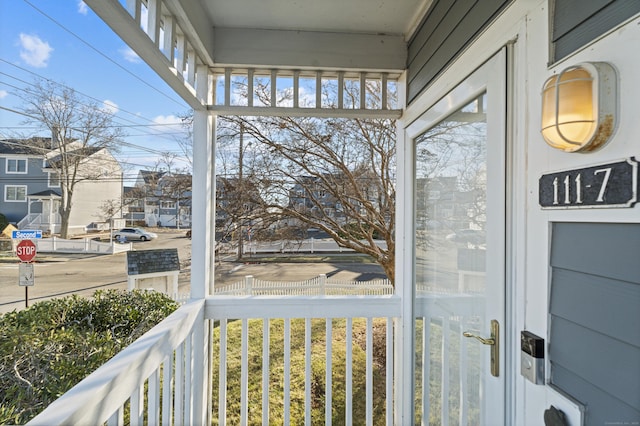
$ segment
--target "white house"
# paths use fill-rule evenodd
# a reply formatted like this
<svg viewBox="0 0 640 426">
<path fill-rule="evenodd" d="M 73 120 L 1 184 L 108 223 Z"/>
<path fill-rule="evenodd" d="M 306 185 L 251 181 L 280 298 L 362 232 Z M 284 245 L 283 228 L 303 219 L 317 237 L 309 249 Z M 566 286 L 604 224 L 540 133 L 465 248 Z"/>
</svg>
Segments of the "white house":
<svg viewBox="0 0 640 426">
<path fill-rule="evenodd" d="M 332 342 L 332 318 L 387 318 L 386 424 L 542 425 L 559 409 L 570 425 L 637 424 L 640 420 L 640 211 L 638 206 L 639 80 L 640 1 L 512 0 L 463 1 L 445 0 L 326 0 L 317 2 L 186 0 L 151 0 L 145 1 L 85 0 L 194 110 L 193 226 L 202 231 L 193 236 L 191 301 L 146 337 L 49 407 L 33 424 L 111 421 L 117 425 L 126 400 L 142 420 L 142 388 L 148 377 L 149 422 L 172 415 L 181 424 L 226 423 L 228 398 L 241 401 L 241 424 L 248 424 L 249 413 L 262 413 L 262 424 L 269 424 L 269 344 L 263 346 L 262 404 L 247 406 L 247 352 L 243 349 L 241 395 L 227 395 L 225 362 L 220 363 L 217 383 L 209 383 L 209 359 L 225 361 L 227 319 L 266 318 L 263 336 L 269 342 L 269 318 L 326 318 L 327 342 Z M 214 161 L 215 124 L 217 114 L 278 114 L 398 118 L 398 169 L 396 293 L 391 297 L 331 298 L 213 297 Z M 362 104 L 323 109 L 321 88 L 323 82 L 366 84 L 367 78 L 398 86 L 404 95 L 398 106 L 388 106 L 384 89 L 378 109 L 365 108 L 366 90 L 362 90 Z M 344 422 L 373 424 L 373 377 L 368 377 L 365 394 L 355 393 L 347 373 Z M 271 79 L 271 105 L 235 104 L 232 81 L 243 79 L 250 94 L 255 79 Z M 467 218 L 460 221 L 447 199 L 423 184 L 455 177 L 456 192 L 475 194 L 474 201 L 464 200 Z M 295 92 L 316 86 L 316 107 L 277 104 L 277 91 L 283 84 Z M 462 246 L 456 236 L 423 226 L 442 201 L 448 205 L 436 218 L 462 235 L 484 236 L 484 241 Z M 166 386 L 160 401 L 159 376 L 174 371 L 175 390 Z M 364 418 L 352 419 L 353 398 L 362 398 L 367 408 Z M 331 424 L 332 386 L 325 386 L 322 399 Z M 287 424 L 289 375 L 284 374 L 284 419 Z M 331 381 L 332 345 L 326 344 L 327 383 Z M 220 340 L 214 346 L 209 329 L 215 326 Z M 311 425 L 310 390 L 304 408 Z M 218 396 L 214 405 L 210 397 L 213 388 Z"/>
</svg>

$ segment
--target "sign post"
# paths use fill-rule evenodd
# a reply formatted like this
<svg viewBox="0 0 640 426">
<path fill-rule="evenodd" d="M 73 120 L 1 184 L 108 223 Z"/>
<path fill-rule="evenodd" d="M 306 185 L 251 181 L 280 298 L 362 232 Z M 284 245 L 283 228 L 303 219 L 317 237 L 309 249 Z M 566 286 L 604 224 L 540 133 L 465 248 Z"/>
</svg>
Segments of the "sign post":
<svg viewBox="0 0 640 426">
<path fill-rule="evenodd" d="M 21 261 L 19 268 L 19 279 L 18 284 L 25 287 L 25 307 L 28 307 L 28 287 L 34 285 L 34 268 L 32 262 L 37 253 L 36 246 L 31 240 L 25 239 L 19 242 L 16 247 L 16 254 Z"/>
</svg>

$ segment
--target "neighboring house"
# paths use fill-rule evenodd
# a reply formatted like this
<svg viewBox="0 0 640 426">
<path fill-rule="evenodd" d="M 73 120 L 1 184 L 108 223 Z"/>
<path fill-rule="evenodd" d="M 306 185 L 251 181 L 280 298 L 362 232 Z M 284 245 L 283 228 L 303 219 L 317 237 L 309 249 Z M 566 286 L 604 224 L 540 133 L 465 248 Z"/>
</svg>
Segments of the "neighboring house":
<svg viewBox="0 0 640 426">
<path fill-rule="evenodd" d="M 140 170 L 134 187 L 125 187 L 124 218 L 131 223 L 147 226 L 158 226 L 180 228 L 187 228 L 191 226 L 191 176 L 186 174 L 177 174 L 165 172 Z"/>
<path fill-rule="evenodd" d="M 323 216 L 339 223 L 344 223 L 355 216 L 355 212 L 365 215 L 365 211 L 362 201 L 358 200 L 354 197 L 350 198 L 347 193 L 342 199 L 337 199 L 330 192 L 326 190 L 326 184 L 320 182 L 320 177 L 314 176 L 304 176 L 297 179 L 297 181 L 289 191 L 289 200 L 288 205 L 299 211 L 306 210 L 319 217 Z M 377 203 L 376 199 L 378 189 L 373 185 L 360 187 L 360 191 L 374 207 Z M 339 177 L 329 176 L 327 181 L 334 182 L 340 182 Z M 351 204 L 348 206 L 344 205 L 347 200 Z M 320 208 L 324 214 L 319 214 Z M 348 214 L 346 211 L 354 212 Z"/>
<path fill-rule="evenodd" d="M 54 167 L 59 158 L 58 152 L 51 148 L 51 138 L 32 138 L 27 140 L 23 139 L 8 139 L 0 141 L 0 190 L 2 194 L 0 213 L 4 214 L 8 221 L 17 225 L 19 229 L 39 229 L 54 233 L 59 232 L 61 220 L 60 214 L 61 198 L 61 191 L 58 173 Z M 73 195 L 73 206 L 69 220 L 69 234 L 84 233 L 92 224 L 106 220 L 101 210 L 105 202 L 112 200 L 120 200 L 122 196 L 121 166 L 107 149 L 84 149 L 82 155 L 87 156 L 79 170 L 79 176 L 86 175 L 86 179 L 77 183 Z"/>
</svg>

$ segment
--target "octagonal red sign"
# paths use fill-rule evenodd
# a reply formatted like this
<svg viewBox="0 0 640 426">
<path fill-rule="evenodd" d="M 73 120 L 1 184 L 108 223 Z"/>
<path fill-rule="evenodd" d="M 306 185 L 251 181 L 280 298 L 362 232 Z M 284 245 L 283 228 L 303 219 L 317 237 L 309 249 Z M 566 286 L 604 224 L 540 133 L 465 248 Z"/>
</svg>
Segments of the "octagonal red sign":
<svg viewBox="0 0 640 426">
<path fill-rule="evenodd" d="M 22 262 L 30 262 L 35 258 L 36 254 L 36 245 L 30 240 L 21 240 L 17 245 L 16 250 L 16 254 Z"/>
</svg>

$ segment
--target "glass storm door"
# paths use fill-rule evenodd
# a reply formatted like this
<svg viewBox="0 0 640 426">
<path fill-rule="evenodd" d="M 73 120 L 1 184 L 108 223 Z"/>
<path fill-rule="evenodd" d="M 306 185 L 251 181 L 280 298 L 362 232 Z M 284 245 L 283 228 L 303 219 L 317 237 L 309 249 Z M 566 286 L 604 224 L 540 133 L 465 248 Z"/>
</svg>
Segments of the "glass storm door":
<svg viewBox="0 0 640 426">
<path fill-rule="evenodd" d="M 413 140 L 414 158 L 415 230 L 414 251 L 415 284 L 414 291 L 414 343 L 415 347 L 414 380 L 415 423 L 425 425 L 502 425 L 505 421 L 504 341 L 505 319 L 505 206 L 506 61 L 504 53 L 498 53 L 407 128 L 408 140 Z"/>
</svg>

